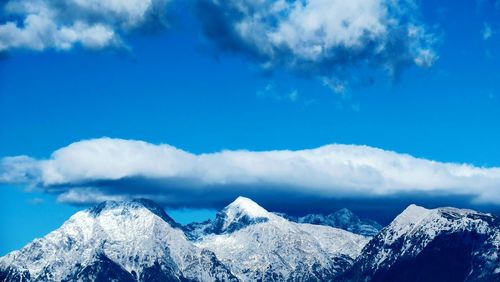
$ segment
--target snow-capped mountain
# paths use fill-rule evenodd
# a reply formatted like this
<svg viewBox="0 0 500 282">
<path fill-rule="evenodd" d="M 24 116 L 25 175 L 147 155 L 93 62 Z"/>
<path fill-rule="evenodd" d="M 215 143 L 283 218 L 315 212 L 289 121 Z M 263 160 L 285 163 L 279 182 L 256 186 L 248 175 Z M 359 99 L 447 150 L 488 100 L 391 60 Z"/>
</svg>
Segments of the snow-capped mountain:
<svg viewBox="0 0 500 282">
<path fill-rule="evenodd" d="M 196 222 L 183 226 L 186 236 L 192 240 L 198 240 L 207 235 L 214 234 L 220 234 L 237 230 L 249 225 L 269 220 L 268 212 L 253 201 L 248 201 L 248 199 L 243 197 L 238 197 L 235 201 L 219 212 L 214 220 L 209 220 L 202 222 Z M 353 233 L 369 237 L 376 235 L 382 229 L 381 225 L 374 221 L 366 219 L 361 219 L 349 210 L 344 208 L 328 215 L 316 214 L 310 214 L 300 217 L 290 216 L 283 213 L 273 213 L 292 222 L 328 226 L 346 230 Z"/>
<path fill-rule="evenodd" d="M 217 213 L 215 220 L 210 220 L 200 223 L 192 223 L 184 226 L 184 230 L 189 239 L 197 240 L 207 235 L 229 233 L 253 224 L 269 221 L 270 214 L 264 209 L 250 199 L 242 197 L 239 197 L 221 211 Z"/>
<path fill-rule="evenodd" d="M 350 281 L 500 281 L 500 222 L 498 218 L 492 215 L 477 212 L 470 210 L 450 208 L 427 209 L 414 205 L 410 205 L 385 228 L 368 243 L 349 271 L 344 274 L 343 280 Z"/>
<path fill-rule="evenodd" d="M 212 252 L 198 248 L 188 241 L 183 232 L 173 220 L 166 214 L 162 208 L 147 200 L 136 200 L 128 202 L 105 202 L 95 207 L 75 214 L 59 228 L 43 238 L 35 240 L 20 250 L 11 253 L 0 259 L 0 281 L 199 281 L 233 281 L 237 280 L 226 266 L 220 262 Z"/>
<path fill-rule="evenodd" d="M 216 219 L 212 224 L 217 232 L 210 234 L 206 232 L 195 242 L 198 247 L 213 251 L 242 281 L 329 281 L 350 266 L 368 240 L 367 238 L 339 229 L 325 226 L 295 223 L 273 213 L 268 212 L 250 199 L 240 197 L 218 214 Z M 212 226 L 205 230 L 213 230 Z"/>
<path fill-rule="evenodd" d="M 181 228 L 161 207 L 148 200 L 135 200 L 124 202 L 109 201 L 75 214 L 58 229 L 18 250 L 0 258 L 0 281 L 287 281 L 500 281 L 500 219 L 495 216 L 464 209 L 448 208 L 428 209 L 411 205 L 371 239 L 367 237 L 329 226 L 294 222 L 264 209 L 250 199 L 240 197 L 220 212 L 214 220 Z M 317 217 L 311 217 L 297 221 L 311 221 L 316 223 Z M 344 209 L 347 218 L 353 217 Z"/>
<path fill-rule="evenodd" d="M 348 209 L 344 208 L 332 213 L 327 215 L 317 214 L 310 214 L 300 217 L 295 217 L 279 214 L 294 222 L 328 226 L 343 229 L 353 233 L 358 234 L 369 237 L 374 236 L 382 229 L 382 226 L 376 222 L 372 220 L 365 219 L 361 219 L 351 211 Z"/>
</svg>

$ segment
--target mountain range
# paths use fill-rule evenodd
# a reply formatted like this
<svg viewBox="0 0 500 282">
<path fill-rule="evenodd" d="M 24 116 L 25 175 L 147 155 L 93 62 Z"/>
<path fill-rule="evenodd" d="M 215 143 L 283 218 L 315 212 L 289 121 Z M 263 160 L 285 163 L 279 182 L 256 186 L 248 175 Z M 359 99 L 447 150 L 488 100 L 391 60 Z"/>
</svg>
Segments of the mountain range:
<svg viewBox="0 0 500 282">
<path fill-rule="evenodd" d="M 0 258 L 0 281 L 500 281 L 500 221 L 497 216 L 465 209 L 449 208 L 428 209 L 413 205 L 408 207 L 384 228 L 371 220 L 362 220 L 346 209 L 327 215 L 311 215 L 295 217 L 269 212 L 248 198 L 239 197 L 219 212 L 213 220 L 182 226 L 169 217 L 162 207 L 151 201 L 143 199 L 119 202 L 108 201 L 75 214 L 58 229 L 18 250 Z"/>
</svg>

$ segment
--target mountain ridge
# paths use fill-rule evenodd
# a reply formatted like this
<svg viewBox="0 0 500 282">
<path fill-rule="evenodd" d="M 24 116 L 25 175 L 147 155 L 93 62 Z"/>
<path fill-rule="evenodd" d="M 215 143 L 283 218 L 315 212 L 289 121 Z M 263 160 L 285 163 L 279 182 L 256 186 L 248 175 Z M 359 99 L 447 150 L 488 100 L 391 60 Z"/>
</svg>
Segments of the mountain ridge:
<svg viewBox="0 0 500 282">
<path fill-rule="evenodd" d="M 373 236 L 367 237 L 326 225 L 295 222 L 282 215 L 269 212 L 250 199 L 239 197 L 219 212 L 215 220 L 198 224 L 203 227 L 196 238 L 190 238 L 190 231 L 173 220 L 162 207 L 150 200 L 140 199 L 120 202 L 108 201 L 74 214 L 59 228 L 19 249 L 0 258 L 0 281 L 189 281 L 402 281 L 500 281 L 500 219 L 495 215 L 448 207 L 431 209 L 410 205 L 389 224 Z M 349 219 L 353 218 L 353 213 L 344 208 L 339 213 Z"/>
<path fill-rule="evenodd" d="M 330 214 L 309 214 L 297 217 L 295 216 L 289 216 L 283 213 L 277 213 L 277 214 L 297 223 L 306 223 L 318 225 L 323 225 L 338 228 L 369 237 L 376 235 L 383 227 L 375 221 L 368 219 L 361 219 L 350 210 L 346 208 L 343 208 Z"/>
</svg>

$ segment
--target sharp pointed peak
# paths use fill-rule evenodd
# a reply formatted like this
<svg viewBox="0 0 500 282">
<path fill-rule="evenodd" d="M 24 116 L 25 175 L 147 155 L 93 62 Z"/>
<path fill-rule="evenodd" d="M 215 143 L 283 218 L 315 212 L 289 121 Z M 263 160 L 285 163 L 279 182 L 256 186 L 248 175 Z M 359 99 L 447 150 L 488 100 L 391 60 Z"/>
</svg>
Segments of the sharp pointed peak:
<svg viewBox="0 0 500 282">
<path fill-rule="evenodd" d="M 252 200 L 248 198 L 240 196 L 228 205 L 221 211 L 217 215 L 213 225 L 213 232 L 217 234 L 228 232 L 232 232 L 253 224 L 265 222 L 276 216 L 269 212 Z"/>
<path fill-rule="evenodd" d="M 251 217 L 269 217 L 269 212 L 258 204 L 249 198 L 241 196 L 239 196 L 224 209 L 225 213 L 231 212 L 235 212 L 239 213 L 244 214 Z"/>
</svg>

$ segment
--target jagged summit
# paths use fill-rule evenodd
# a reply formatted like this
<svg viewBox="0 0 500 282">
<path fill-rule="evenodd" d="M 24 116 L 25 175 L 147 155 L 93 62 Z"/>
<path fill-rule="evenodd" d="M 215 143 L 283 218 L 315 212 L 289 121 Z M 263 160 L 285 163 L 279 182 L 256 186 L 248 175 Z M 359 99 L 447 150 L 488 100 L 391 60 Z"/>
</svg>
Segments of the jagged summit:
<svg viewBox="0 0 500 282">
<path fill-rule="evenodd" d="M 382 226 L 376 222 L 372 220 L 365 219 L 361 219 L 350 210 L 346 208 L 344 208 L 332 213 L 327 215 L 319 214 L 310 214 L 300 217 L 295 217 L 287 216 L 283 214 L 277 214 L 292 221 L 300 223 L 305 223 L 328 226 L 342 229 L 358 234 L 369 237 L 375 236 L 382 228 Z"/>
<path fill-rule="evenodd" d="M 152 213 L 156 215 L 168 223 L 173 227 L 180 227 L 181 225 L 176 222 L 165 211 L 160 205 L 153 201 L 148 199 L 141 198 L 125 201 L 105 201 L 95 206 L 88 209 L 88 212 L 95 217 L 97 217 L 103 213 L 103 211 L 107 211 L 115 209 L 118 209 L 124 212 L 135 209 L 147 209 Z"/>
</svg>

